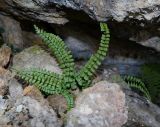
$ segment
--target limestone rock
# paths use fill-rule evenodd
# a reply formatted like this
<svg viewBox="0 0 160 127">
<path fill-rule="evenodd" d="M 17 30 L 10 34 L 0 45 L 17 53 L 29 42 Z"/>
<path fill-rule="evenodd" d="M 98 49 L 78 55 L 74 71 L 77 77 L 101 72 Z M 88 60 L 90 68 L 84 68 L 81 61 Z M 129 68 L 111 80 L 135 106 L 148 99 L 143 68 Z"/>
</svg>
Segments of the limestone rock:
<svg viewBox="0 0 160 127">
<path fill-rule="evenodd" d="M 60 7 L 72 8 L 70 9 L 82 11 L 86 13 L 92 18 L 98 21 L 106 21 L 109 19 L 113 19 L 119 22 L 126 21 L 129 19 L 133 19 L 143 21 L 156 21 L 159 16 L 159 12 L 160 0 L 137 0 L 139 1 L 133 0 L 82 0 L 42 0 L 26 0 L 22 2 L 21 0 L 6 0 L 2 1 L 2 0 L 0 2 L 0 9 L 7 13 L 17 16 L 24 19 L 34 20 L 38 19 L 39 20 L 45 21 L 49 23 L 63 24 L 67 22 L 68 21 L 65 17 L 65 12 L 67 13 L 66 9 Z M 57 11 L 60 10 L 62 11 Z"/>
<path fill-rule="evenodd" d="M 9 14 L 16 16 L 21 19 L 34 20 L 38 20 L 45 21 L 49 23 L 63 24 L 67 22 L 69 21 L 64 17 L 63 18 L 64 12 L 58 11 L 54 8 L 49 8 L 47 9 L 48 4 L 49 6 L 49 1 L 47 0 L 23 0 L 25 1 L 17 0 L 6 0 L 2 1 L 2 0 L 0 2 L 0 10 L 2 10 L 4 14 L 5 11 L 8 15 Z"/>
<path fill-rule="evenodd" d="M 76 105 L 68 114 L 68 119 L 66 127 L 113 127 L 121 127 L 127 120 L 127 109 L 125 105 L 125 96 L 123 92 L 122 92 L 120 88 L 117 84 L 109 83 L 106 81 L 102 81 L 96 84 L 92 87 L 86 89 L 77 97 L 76 101 Z"/>
<path fill-rule="evenodd" d="M 7 125 L 11 125 L 10 124 L 17 127 L 21 126 L 34 127 L 46 127 L 44 126 L 51 127 L 59 127 L 61 126 L 61 122 L 58 119 L 54 111 L 50 108 L 46 102 L 46 104 L 39 102 L 36 100 L 27 96 L 24 96 L 24 97 L 17 99 L 16 103 L 14 103 L 13 107 L 12 107 L 6 111 L 3 117 L 5 117 L 9 120 L 9 124 Z"/>
<path fill-rule="evenodd" d="M 49 55 L 46 51 L 42 50 L 39 46 L 33 46 L 29 48 L 28 48 L 14 56 L 13 61 L 13 67 L 17 69 L 25 69 L 36 68 L 49 70 L 49 71 L 61 74 L 62 72 L 60 68 L 59 68 L 57 63 L 53 57 Z"/>
<path fill-rule="evenodd" d="M 128 120 L 124 126 L 122 127 L 155 127 L 159 127 L 160 123 L 160 118 L 159 120 L 160 112 L 160 108 L 156 105 L 151 102 L 150 102 L 143 97 L 139 95 L 130 89 L 126 83 L 125 85 L 125 83 L 120 76 L 120 75 L 115 72 L 110 70 L 110 72 L 106 70 L 104 75 L 103 79 L 108 80 L 111 82 L 116 83 L 118 83 L 122 88 L 126 96 L 126 103 L 128 107 Z M 106 71 L 109 72 L 107 75 Z"/>
<path fill-rule="evenodd" d="M 9 93 L 10 97 L 13 97 L 11 98 L 15 100 L 23 96 L 23 91 L 22 84 L 21 84 L 18 82 L 17 81 L 15 78 L 14 78 L 10 79 L 10 80 L 8 84 L 9 88 Z"/>
</svg>

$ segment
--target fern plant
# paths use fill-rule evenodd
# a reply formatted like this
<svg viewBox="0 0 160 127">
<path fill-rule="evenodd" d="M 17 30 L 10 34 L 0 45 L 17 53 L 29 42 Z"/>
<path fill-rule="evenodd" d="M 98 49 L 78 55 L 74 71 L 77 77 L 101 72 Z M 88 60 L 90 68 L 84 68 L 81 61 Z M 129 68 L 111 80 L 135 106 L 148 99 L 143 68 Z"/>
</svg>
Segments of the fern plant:
<svg viewBox="0 0 160 127">
<path fill-rule="evenodd" d="M 142 80 L 133 76 L 124 76 L 121 78 L 123 78 L 125 82 L 130 86 L 128 87 L 134 88 L 142 92 L 147 99 L 151 100 L 151 97 L 149 92 Z"/>
<path fill-rule="evenodd" d="M 100 44 L 98 51 L 92 56 L 91 57 L 84 67 L 78 72 L 75 70 L 75 66 L 73 58 L 71 54 L 71 52 L 67 47 L 64 42 L 59 36 L 49 33 L 45 32 L 44 30 L 40 29 L 36 26 L 34 26 L 37 34 L 43 39 L 45 44 L 51 49 L 53 54 L 57 60 L 59 64 L 60 67 L 63 71 L 62 75 L 57 74 L 53 72 L 50 72 L 46 70 L 40 69 L 21 70 L 13 69 L 16 73 L 17 76 L 31 84 L 35 85 L 36 86 L 41 90 L 49 94 L 58 94 L 63 95 L 66 99 L 68 105 L 68 109 L 72 108 L 74 104 L 74 101 L 73 96 L 70 92 L 70 90 L 75 89 L 78 87 L 80 88 L 84 88 L 90 86 L 91 84 L 92 79 L 93 75 L 96 71 L 96 70 L 100 65 L 104 59 L 108 50 L 108 47 L 110 39 L 110 35 L 109 30 L 107 24 L 103 23 L 100 23 L 100 26 L 102 33 L 103 31 Z"/>
<path fill-rule="evenodd" d="M 145 82 L 146 86 L 147 87 L 149 92 L 150 92 L 152 99 L 152 101 L 156 103 L 158 98 L 160 97 L 160 64 L 145 64 L 147 65 L 143 65 L 142 68 L 142 76 L 141 76 L 143 81 Z"/>
</svg>

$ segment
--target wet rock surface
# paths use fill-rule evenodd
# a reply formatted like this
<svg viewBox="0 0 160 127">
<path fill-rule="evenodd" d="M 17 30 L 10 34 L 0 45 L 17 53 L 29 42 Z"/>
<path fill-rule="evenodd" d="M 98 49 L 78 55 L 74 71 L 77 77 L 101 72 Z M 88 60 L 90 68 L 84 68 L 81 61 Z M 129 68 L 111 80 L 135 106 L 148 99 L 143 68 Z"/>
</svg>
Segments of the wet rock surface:
<svg viewBox="0 0 160 127">
<path fill-rule="evenodd" d="M 123 92 L 122 92 L 120 88 L 117 84 L 109 83 L 105 81 L 102 81 L 98 83 L 94 85 L 94 86 L 84 90 L 81 94 L 81 95 L 77 97 L 76 102 L 75 101 L 76 105 L 75 108 L 71 110 L 68 114 L 67 124 L 66 127 L 113 127 L 121 127 L 127 120 L 127 109 L 125 105 L 125 96 Z"/>
</svg>

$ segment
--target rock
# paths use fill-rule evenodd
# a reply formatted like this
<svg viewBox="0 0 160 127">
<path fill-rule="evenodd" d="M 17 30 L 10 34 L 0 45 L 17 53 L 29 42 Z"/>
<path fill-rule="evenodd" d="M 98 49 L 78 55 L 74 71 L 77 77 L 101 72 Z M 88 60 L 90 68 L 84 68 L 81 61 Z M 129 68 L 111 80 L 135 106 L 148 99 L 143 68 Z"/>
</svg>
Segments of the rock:
<svg viewBox="0 0 160 127">
<path fill-rule="evenodd" d="M 23 39 L 25 44 L 25 48 L 32 47 L 30 46 L 37 45 L 44 45 L 44 42 L 43 42 L 41 37 L 40 37 L 36 34 L 32 32 L 22 31 Z"/>
<path fill-rule="evenodd" d="M 159 52 L 160 52 L 160 37 L 155 36 L 157 37 L 152 37 L 146 40 L 137 42 L 138 43 L 144 46 L 153 48 Z"/>
<path fill-rule="evenodd" d="M 137 1 L 129 0 L 130 1 L 122 0 L 111 0 L 113 1 L 107 0 L 82 0 L 84 1 L 78 0 L 35 0 L 26 0 L 22 2 L 21 0 L 5 0 L 0 2 L 0 9 L 5 12 L 9 14 L 11 14 L 20 18 L 32 20 L 41 20 L 50 23 L 63 24 L 67 22 L 68 20 L 66 18 L 65 11 L 69 16 L 68 9 L 65 8 L 70 8 L 74 10 L 82 11 L 89 15 L 92 19 L 99 21 L 106 21 L 110 19 L 113 19 L 119 22 L 126 21 L 128 21 L 128 19 L 133 19 L 141 21 L 158 21 L 159 13 L 160 0 Z M 74 14 L 73 18 L 76 17 Z"/>
<path fill-rule="evenodd" d="M 98 45 L 99 41 L 98 39 L 97 41 L 91 33 L 93 32 L 90 32 L 90 28 L 87 27 L 80 24 L 69 24 L 69 23 L 65 25 L 60 27 L 53 26 L 53 27 L 58 35 L 62 36 L 64 41 L 68 47 L 71 51 L 73 55 L 74 58 L 80 60 L 88 60 L 97 48 L 96 45 L 97 43 Z"/>
<path fill-rule="evenodd" d="M 17 50 L 23 49 L 24 44 L 22 35 L 22 31 L 20 25 L 20 23 L 14 19 L 10 17 L 6 16 L 0 15 L 0 28 L 1 26 L 4 30 L 4 33 L 2 34 L 4 42 L 10 45 L 11 47 L 12 45 L 14 49 Z"/>
<path fill-rule="evenodd" d="M 8 85 L 9 87 L 9 94 L 12 98 L 13 99 L 15 100 L 23 96 L 23 89 L 21 84 L 17 82 L 17 80 L 13 78 L 9 81 Z"/>
<path fill-rule="evenodd" d="M 159 127 L 160 123 L 160 119 L 158 118 L 160 115 L 160 108 L 156 105 L 148 101 L 147 101 L 141 97 L 137 95 L 135 97 L 135 94 L 130 94 L 133 92 L 128 93 L 128 96 L 129 94 L 127 102 L 128 104 L 129 110 L 129 114 L 128 114 L 129 116 L 128 121 L 125 126 L 128 127 L 140 126 L 155 127 Z"/>
<path fill-rule="evenodd" d="M 5 112 L 5 111 L 7 108 L 7 100 L 5 98 L 4 100 L 2 96 L 0 96 L 0 116 L 2 116 Z"/>
<path fill-rule="evenodd" d="M 8 87 L 4 81 L 4 79 L 3 81 L 0 77 L 0 95 L 5 95 L 7 93 Z"/>
<path fill-rule="evenodd" d="M 43 50 L 38 46 L 33 46 L 29 48 L 28 48 L 14 56 L 13 61 L 13 68 L 20 69 L 24 69 L 37 68 L 49 70 L 49 71 L 54 72 L 59 74 L 63 73 L 62 72 L 58 66 L 58 65 L 54 58 L 49 55 L 48 53 Z"/>
<path fill-rule="evenodd" d="M 112 17 L 115 20 L 120 22 L 126 20 L 127 18 L 131 19 L 146 20 L 151 20 L 159 16 L 159 13 L 160 11 L 158 7 L 159 7 L 159 0 L 140 1 L 134 1 L 118 0 L 120 1 L 114 0 L 111 1 L 107 0 L 87 0 L 83 1 L 77 0 L 70 0 L 72 1 L 66 0 L 68 1 L 60 0 L 49 0 L 52 2 L 60 5 L 61 7 L 62 5 L 76 10 L 82 10 L 87 13 L 90 17 L 99 21 L 105 21 Z M 146 10 L 147 8 L 148 10 L 148 11 Z"/>
<path fill-rule="evenodd" d="M 67 110 L 67 105 L 66 101 L 64 97 L 60 95 L 51 95 L 47 97 L 47 99 L 49 103 L 50 106 L 56 111 L 57 111 L 58 115 L 61 115 L 59 116 L 63 117 Z"/>
<path fill-rule="evenodd" d="M 26 97 L 19 98 L 11 109 L 6 112 L 5 115 L 8 119 L 9 118 L 11 124 L 16 127 L 20 125 L 20 126 L 35 127 L 46 127 L 44 126 L 51 127 L 60 127 L 61 125 L 60 121 L 58 121 L 58 119 L 54 111 L 46 104 L 42 104 L 36 100 L 35 100 L 32 98 L 26 96 Z"/>
<path fill-rule="evenodd" d="M 50 23 L 63 24 L 69 21 L 63 16 L 64 14 L 64 12 L 56 10 L 55 7 L 50 8 L 49 5 L 49 1 L 47 0 L 29 0 L 22 1 L 20 0 L 6 0 L 4 1 L 0 1 L 0 10 L 1 10 L 6 13 L 11 15 L 16 16 L 21 19 L 33 20 L 37 21 L 38 20 L 44 21 Z"/>
<path fill-rule="evenodd" d="M 8 91 L 8 83 L 11 77 L 11 73 L 5 69 L 1 67 L 0 68 L 0 95 L 2 95 L 2 96 L 6 94 Z"/>
<path fill-rule="evenodd" d="M 0 66 L 4 67 L 5 66 L 7 65 L 10 59 L 11 53 L 11 49 L 10 48 L 6 46 L 2 46 L 0 49 Z"/>
<path fill-rule="evenodd" d="M 125 105 L 125 96 L 123 92 L 122 92 L 120 88 L 117 84 L 109 83 L 106 81 L 102 81 L 96 84 L 92 87 L 85 89 L 77 98 L 75 104 L 76 102 L 76 105 L 68 114 L 66 127 L 113 127 L 121 127 L 127 120 L 127 109 Z"/>
<path fill-rule="evenodd" d="M 128 120 L 124 126 L 122 127 L 159 127 L 160 123 L 159 117 L 160 115 L 160 107 L 157 106 L 151 102 L 150 102 L 143 97 L 134 92 L 130 89 L 128 87 L 122 79 L 116 72 L 112 71 L 105 70 L 105 73 L 103 79 L 108 80 L 111 82 L 116 83 L 118 83 L 122 88 L 126 96 L 126 103 L 128 107 Z"/>
<path fill-rule="evenodd" d="M 43 102 L 44 100 L 44 98 L 40 90 L 36 87 L 32 85 L 33 86 L 28 86 L 24 89 L 23 94 L 24 96 L 28 96 L 35 99 L 36 100 L 40 102 L 40 101 Z"/>
<path fill-rule="evenodd" d="M 0 95 L 2 95 L 9 94 L 12 99 L 13 98 L 15 100 L 23 95 L 22 92 L 23 94 L 23 89 L 21 83 L 20 85 L 14 77 L 13 79 L 13 75 L 9 70 L 3 69 L 5 68 L 0 67 Z M 9 89 L 9 93 L 8 92 Z"/>
</svg>

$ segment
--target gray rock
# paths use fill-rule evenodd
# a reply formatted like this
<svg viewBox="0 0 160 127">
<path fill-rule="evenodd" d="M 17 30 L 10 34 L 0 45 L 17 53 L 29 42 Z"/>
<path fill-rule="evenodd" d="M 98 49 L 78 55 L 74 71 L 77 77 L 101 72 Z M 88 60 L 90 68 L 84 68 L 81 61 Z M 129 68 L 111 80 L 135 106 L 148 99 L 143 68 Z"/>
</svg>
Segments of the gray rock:
<svg viewBox="0 0 160 127">
<path fill-rule="evenodd" d="M 49 70 L 49 71 L 61 74 L 62 73 L 59 67 L 58 66 L 58 65 L 54 58 L 49 55 L 48 53 L 43 50 L 38 46 L 35 46 L 28 48 L 14 56 L 13 61 L 13 67 L 17 69 L 22 69 L 39 68 Z"/>
<path fill-rule="evenodd" d="M 43 0 L 45 1 L 39 0 L 24 0 L 23 2 L 20 0 L 6 0 L 0 2 L 0 9 L 7 13 L 10 13 L 19 17 L 31 20 L 36 19 L 44 21 L 51 23 L 63 24 L 67 22 L 68 21 L 65 17 L 64 12 L 68 12 L 64 9 L 60 9 L 63 11 L 57 11 L 57 7 L 59 10 L 60 6 L 64 6 L 68 8 L 71 8 L 75 10 L 81 10 L 86 13 L 92 18 L 98 21 L 106 21 L 109 19 L 113 19 L 119 22 L 126 21 L 129 19 L 134 19 L 142 21 L 156 21 L 159 16 L 160 8 L 159 10 L 160 4 L 160 0 L 149 0 L 145 1 L 127 0 Z"/>
<path fill-rule="evenodd" d="M 0 95 L 2 95 L 2 96 L 6 94 L 8 89 L 8 85 L 5 81 L 4 79 L 0 78 Z"/>
<path fill-rule="evenodd" d="M 2 96 L 0 96 L 0 116 L 2 116 L 5 112 L 5 111 L 7 108 L 7 100 L 5 98 L 4 100 Z"/>
<path fill-rule="evenodd" d="M 160 52 L 160 37 L 154 36 L 156 37 L 152 37 L 146 40 L 142 41 L 141 41 L 136 42 L 144 46 L 153 48 L 159 52 Z"/>
<path fill-rule="evenodd" d="M 9 82 L 8 84 L 9 88 L 9 93 L 11 98 L 15 100 L 23 96 L 23 90 L 22 85 L 18 83 L 16 79 L 12 78 Z"/>
<path fill-rule="evenodd" d="M 14 19 L 10 17 L 6 16 L 0 15 L 0 28 L 1 26 L 4 30 L 4 33 L 2 34 L 4 42 L 12 46 L 16 49 L 18 49 L 18 50 L 23 48 L 24 44 L 23 42 L 22 31 L 20 25 L 20 23 Z"/>
<path fill-rule="evenodd" d="M 129 116 L 128 121 L 125 126 L 126 127 L 145 126 L 150 127 L 159 127 L 160 125 L 160 119 L 158 118 L 160 115 L 160 108 L 156 105 L 144 99 L 144 98 L 137 95 L 135 93 L 129 92 L 127 98 L 128 98 L 127 101 L 129 109 L 127 110 L 129 110 L 129 114 L 128 114 Z"/>
<path fill-rule="evenodd" d="M 64 17 L 63 18 L 64 12 L 58 11 L 54 8 L 49 8 L 49 6 L 47 10 L 47 6 L 49 5 L 48 0 L 22 0 L 24 1 L 18 0 L 3 0 L 5 1 L 0 1 L 0 9 L 3 11 L 0 13 L 10 14 L 16 16 L 21 19 L 34 20 L 38 20 L 45 21 L 49 23 L 63 24 L 67 22 L 69 21 Z"/>
<path fill-rule="evenodd" d="M 87 31 L 91 30 L 86 26 L 84 26 L 80 24 L 66 24 L 66 25 L 59 27 L 53 26 L 53 28 L 55 28 L 56 33 L 61 36 L 62 36 L 64 41 L 68 47 L 72 52 L 74 58 L 77 59 L 81 59 L 85 60 L 89 59 L 92 54 L 93 54 L 97 47 L 96 48 L 96 44 L 100 41 L 98 40 L 97 42 L 96 38 L 95 38 L 91 35 L 89 34 L 91 33 Z"/>
<path fill-rule="evenodd" d="M 104 76 L 103 79 L 108 80 L 111 82 L 116 83 L 118 83 L 122 88 L 126 96 L 126 103 L 128 107 L 128 120 L 126 124 L 122 127 L 142 127 L 140 126 L 147 127 L 159 127 L 160 123 L 160 118 L 159 120 L 160 112 L 160 107 L 157 106 L 151 102 L 150 102 L 143 97 L 132 91 L 128 86 L 122 79 L 116 71 L 110 70 L 105 70 L 103 76 Z"/>
<path fill-rule="evenodd" d="M 121 127 L 127 120 L 127 109 L 125 105 L 125 96 L 123 92 L 122 92 L 120 88 L 117 84 L 109 83 L 106 81 L 102 81 L 96 84 L 92 87 L 86 89 L 77 97 L 76 101 L 76 105 L 68 114 L 66 127 Z"/>
<path fill-rule="evenodd" d="M 24 96 L 24 97 L 17 99 L 17 100 L 13 107 L 6 111 L 4 117 L 7 117 L 10 121 L 10 123 L 17 127 L 17 126 L 21 125 L 19 126 L 36 127 L 59 127 L 61 126 L 61 122 L 58 119 L 55 112 L 54 111 L 51 107 L 50 108 L 46 102 L 45 104 L 27 96 Z"/>
<path fill-rule="evenodd" d="M 23 93 L 23 89 L 21 83 L 20 85 L 14 77 L 13 79 L 13 75 L 10 71 L 0 67 L 0 95 L 2 95 L 2 96 L 6 94 L 8 94 L 6 95 L 10 94 L 10 97 L 15 100 L 19 97 L 22 97 Z M 8 92 L 9 89 L 9 94 Z"/>
<path fill-rule="evenodd" d="M 61 5 L 74 9 L 78 10 L 82 10 L 88 14 L 91 17 L 99 21 L 105 21 L 112 17 L 114 19 L 117 21 L 121 21 L 119 22 L 126 20 L 127 18 L 131 19 L 146 20 L 151 20 L 159 16 L 159 12 L 160 12 L 159 8 L 160 4 L 159 6 L 160 1 L 158 0 L 139 1 L 127 0 L 105 0 L 83 0 L 85 1 L 77 0 L 55 0 L 50 0 L 50 1 L 55 3 Z"/>
</svg>

